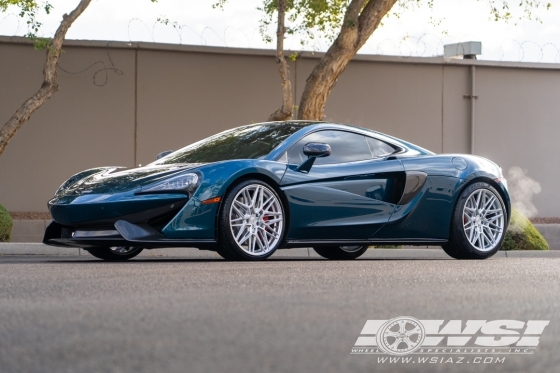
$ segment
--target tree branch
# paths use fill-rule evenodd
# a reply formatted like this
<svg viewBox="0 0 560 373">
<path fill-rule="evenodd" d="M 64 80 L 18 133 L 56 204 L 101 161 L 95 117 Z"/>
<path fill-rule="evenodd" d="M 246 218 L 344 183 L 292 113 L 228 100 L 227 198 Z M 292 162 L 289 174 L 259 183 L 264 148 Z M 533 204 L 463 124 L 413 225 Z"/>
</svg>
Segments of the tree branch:
<svg viewBox="0 0 560 373">
<path fill-rule="evenodd" d="M 278 0 L 278 8 L 277 37 L 276 60 L 281 80 L 283 97 L 283 103 L 281 108 L 277 109 L 274 113 L 270 115 L 269 120 L 274 121 L 281 121 L 291 119 L 293 115 L 293 106 L 291 82 L 289 75 L 289 67 L 284 55 L 285 20 L 286 6 L 286 0 Z"/>
<path fill-rule="evenodd" d="M 345 69 L 347 65 L 379 25 L 381 20 L 397 0 L 352 0 L 346 10 L 343 23 L 338 36 L 315 67 L 307 80 L 300 102 L 298 113 L 298 119 L 309 120 L 325 120 L 324 112 L 326 101 L 338 78 Z"/>
<path fill-rule="evenodd" d="M 46 59 L 43 71 L 44 79 L 40 89 L 34 95 L 24 102 L 20 108 L 15 113 L 4 125 L 0 130 L 0 154 L 1 156 L 11 139 L 22 125 L 29 119 L 31 115 L 59 89 L 57 71 L 58 63 L 66 33 L 73 23 L 83 12 L 90 4 L 91 0 L 81 0 L 77 7 L 69 14 L 65 14 L 59 26 L 51 43 L 47 48 L 46 55 Z"/>
<path fill-rule="evenodd" d="M 358 50 L 364 45 L 372 34 L 377 28 L 383 18 L 390 10 L 396 2 L 396 0 L 370 0 L 369 2 L 362 11 L 359 17 L 359 35 L 357 49 Z"/>
</svg>

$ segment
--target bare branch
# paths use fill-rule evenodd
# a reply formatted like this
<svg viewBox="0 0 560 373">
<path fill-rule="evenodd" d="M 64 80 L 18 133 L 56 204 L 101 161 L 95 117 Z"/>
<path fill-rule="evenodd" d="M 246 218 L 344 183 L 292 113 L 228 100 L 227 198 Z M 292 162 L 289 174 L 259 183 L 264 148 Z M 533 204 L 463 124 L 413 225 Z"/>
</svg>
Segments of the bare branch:
<svg viewBox="0 0 560 373">
<path fill-rule="evenodd" d="M 364 8 L 359 17 L 359 38 L 357 48 L 358 50 L 364 45 L 375 30 L 376 30 L 384 16 L 388 13 L 396 2 L 396 0 L 371 0 Z"/>
<path fill-rule="evenodd" d="M 0 130 L 0 155 L 2 154 L 11 139 L 20 127 L 24 123 L 29 119 L 31 115 L 59 89 L 57 71 L 59 57 L 61 53 L 63 41 L 68 30 L 74 22 L 90 4 L 91 0 L 81 0 L 77 7 L 69 14 L 65 14 L 58 28 L 52 41 L 48 47 L 46 53 L 46 59 L 43 71 L 44 79 L 40 89 L 30 98 L 23 103 L 23 104 Z"/>
<path fill-rule="evenodd" d="M 281 108 L 277 109 L 274 113 L 270 115 L 269 120 L 274 121 L 279 121 L 291 119 L 293 115 L 293 107 L 291 83 L 289 75 L 289 67 L 286 61 L 284 54 L 285 21 L 286 7 L 286 0 L 278 0 L 278 10 L 277 37 L 276 60 L 281 80 L 283 97 L 283 103 Z"/>
</svg>

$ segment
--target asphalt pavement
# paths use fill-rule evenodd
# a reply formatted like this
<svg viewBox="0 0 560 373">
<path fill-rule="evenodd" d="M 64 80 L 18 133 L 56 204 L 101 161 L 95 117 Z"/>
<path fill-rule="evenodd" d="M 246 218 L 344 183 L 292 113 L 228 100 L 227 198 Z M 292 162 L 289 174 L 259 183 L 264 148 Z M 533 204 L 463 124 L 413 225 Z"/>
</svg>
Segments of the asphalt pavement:
<svg viewBox="0 0 560 373">
<path fill-rule="evenodd" d="M 137 373 L 192 372 L 457 372 L 557 372 L 560 363 L 560 255 L 550 253 L 504 254 L 485 261 L 459 261 L 448 258 L 438 250 L 372 250 L 365 258 L 353 261 L 330 261 L 308 256 L 274 257 L 266 261 L 251 263 L 229 262 L 216 258 L 182 258 L 143 256 L 124 263 L 107 263 L 85 256 L 0 255 L 0 372 L 81 372 L 133 372 Z M 532 355 L 507 355 L 505 361 L 463 364 L 443 362 L 415 364 L 379 362 L 379 355 L 357 355 L 350 352 L 367 320 L 386 320 L 400 316 L 411 316 L 421 320 L 551 320 Z"/>
</svg>

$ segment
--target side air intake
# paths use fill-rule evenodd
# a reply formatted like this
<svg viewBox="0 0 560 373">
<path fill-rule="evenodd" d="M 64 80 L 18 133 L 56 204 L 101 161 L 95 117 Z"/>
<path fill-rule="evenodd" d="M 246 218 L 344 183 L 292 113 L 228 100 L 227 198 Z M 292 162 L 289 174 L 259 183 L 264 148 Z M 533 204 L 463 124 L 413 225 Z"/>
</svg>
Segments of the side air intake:
<svg viewBox="0 0 560 373">
<path fill-rule="evenodd" d="M 405 205 L 409 203 L 420 191 L 424 185 L 427 178 L 427 174 L 423 172 L 413 171 L 406 171 L 406 181 L 404 191 L 400 201 L 399 201 L 398 205 Z"/>
</svg>

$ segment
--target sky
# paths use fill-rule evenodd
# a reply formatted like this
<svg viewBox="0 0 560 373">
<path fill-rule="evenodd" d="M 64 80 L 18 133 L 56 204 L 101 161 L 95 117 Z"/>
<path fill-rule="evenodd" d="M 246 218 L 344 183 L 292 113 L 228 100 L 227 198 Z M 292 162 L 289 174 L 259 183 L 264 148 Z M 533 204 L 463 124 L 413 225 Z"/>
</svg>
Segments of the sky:
<svg viewBox="0 0 560 373">
<path fill-rule="evenodd" d="M 435 0 L 433 10 L 424 5 L 416 9 L 403 11 L 400 17 L 387 17 L 359 53 L 407 56 L 435 56 L 443 54 L 443 45 L 466 41 L 482 41 L 482 54 L 478 59 L 504 61 L 560 63 L 560 0 L 546 0 L 552 3 L 551 9 L 537 11 L 540 22 L 527 19 L 495 22 L 490 20 L 489 0 Z M 154 4 L 147 0 L 94 0 L 68 32 L 67 39 L 135 41 L 232 47 L 273 49 L 276 45 L 263 42 L 258 30 L 261 13 L 257 8 L 262 1 L 254 0 L 229 0 L 224 10 L 213 9 L 212 5 L 217 0 L 160 0 Z M 78 4 L 78 0 L 48 0 L 55 8 L 49 16 L 41 16 L 41 36 L 52 36 L 60 21 L 63 13 L 70 11 Z M 25 22 L 18 17 L 15 7 L 0 16 L 0 35 L 24 35 L 27 31 Z M 285 48 L 293 50 L 325 51 L 329 45 L 327 40 L 318 38 L 304 47 L 300 43 L 300 36 L 286 38 Z M 179 27 L 158 23 L 157 18 L 166 18 Z M 512 10 L 514 16 L 520 14 L 516 5 L 519 0 L 512 0 Z"/>
</svg>

